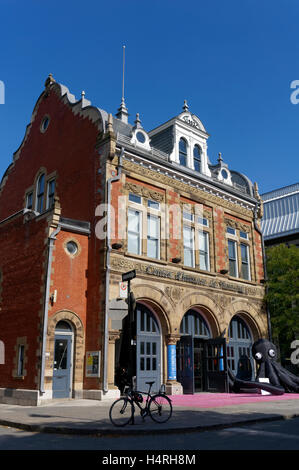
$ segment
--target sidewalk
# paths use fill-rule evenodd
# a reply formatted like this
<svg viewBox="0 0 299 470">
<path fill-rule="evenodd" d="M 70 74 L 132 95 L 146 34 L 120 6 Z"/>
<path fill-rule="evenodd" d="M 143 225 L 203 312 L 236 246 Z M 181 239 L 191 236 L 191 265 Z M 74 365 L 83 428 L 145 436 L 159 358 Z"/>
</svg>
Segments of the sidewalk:
<svg viewBox="0 0 299 470">
<path fill-rule="evenodd" d="M 57 400 L 50 403 L 35 407 L 0 404 L 0 425 L 19 428 L 34 432 L 47 432 L 68 434 L 97 435 L 113 435 L 202 431 L 227 427 L 234 425 L 299 417 L 299 394 L 285 394 L 281 396 L 266 396 L 250 394 L 217 394 L 203 393 L 195 395 L 172 396 L 173 414 L 170 420 L 164 424 L 156 424 L 149 416 L 143 422 L 136 409 L 135 420 L 135 425 L 128 425 L 123 428 L 117 428 L 110 423 L 109 416 L 109 409 L 113 401 L 75 400 Z"/>
</svg>

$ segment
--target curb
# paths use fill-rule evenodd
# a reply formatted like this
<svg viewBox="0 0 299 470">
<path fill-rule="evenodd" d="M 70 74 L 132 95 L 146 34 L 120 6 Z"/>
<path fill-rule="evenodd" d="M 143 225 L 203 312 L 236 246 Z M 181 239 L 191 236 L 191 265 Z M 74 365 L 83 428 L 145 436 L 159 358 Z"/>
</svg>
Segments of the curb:
<svg viewBox="0 0 299 470">
<path fill-rule="evenodd" d="M 299 414 L 293 414 L 291 415 L 275 415 L 268 417 L 243 420 L 227 423 L 212 424 L 210 425 L 170 428 L 159 429 L 139 430 L 125 428 L 121 431 L 120 429 L 113 429 L 104 428 L 100 430 L 97 428 L 91 428 L 79 429 L 69 426 L 57 426 L 34 424 L 28 424 L 5 420 L 0 419 L 0 425 L 19 429 L 31 432 L 39 432 L 55 434 L 80 435 L 102 437 L 112 436 L 114 437 L 130 435 L 139 435 L 162 434 L 166 433 L 171 434 L 201 432 L 230 428 L 236 426 L 240 426 L 248 424 L 252 425 L 258 423 L 293 419 L 299 417 Z"/>
</svg>

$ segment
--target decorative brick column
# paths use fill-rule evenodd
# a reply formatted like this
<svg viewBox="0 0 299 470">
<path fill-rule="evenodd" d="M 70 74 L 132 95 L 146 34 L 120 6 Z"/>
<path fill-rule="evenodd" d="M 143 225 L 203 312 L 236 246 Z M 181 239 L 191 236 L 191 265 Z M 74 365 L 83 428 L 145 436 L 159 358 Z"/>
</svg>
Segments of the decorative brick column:
<svg viewBox="0 0 299 470">
<path fill-rule="evenodd" d="M 181 383 L 177 382 L 176 359 L 176 345 L 180 338 L 180 334 L 170 334 L 166 337 L 167 345 L 167 376 L 166 389 L 166 393 L 170 395 L 179 395 L 183 394 L 183 389 Z"/>
</svg>

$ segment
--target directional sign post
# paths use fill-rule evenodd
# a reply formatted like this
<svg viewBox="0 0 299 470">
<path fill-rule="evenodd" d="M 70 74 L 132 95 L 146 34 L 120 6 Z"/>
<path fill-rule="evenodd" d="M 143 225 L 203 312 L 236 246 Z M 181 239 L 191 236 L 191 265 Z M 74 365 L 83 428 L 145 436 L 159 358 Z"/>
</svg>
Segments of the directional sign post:
<svg viewBox="0 0 299 470">
<path fill-rule="evenodd" d="M 136 277 L 136 270 L 132 270 L 126 273 L 122 274 L 122 281 L 125 282 L 125 281 L 129 281 Z"/>
<path fill-rule="evenodd" d="M 122 274 L 122 281 L 125 282 L 127 281 L 127 298 L 128 308 L 129 322 L 130 354 L 130 361 L 128 370 L 128 374 L 131 379 L 132 380 L 134 372 L 135 372 L 134 361 L 133 346 L 132 342 L 133 338 L 133 333 L 132 329 L 134 320 L 133 315 L 132 309 L 131 294 L 130 285 L 130 281 L 136 277 L 136 271 L 134 270 L 129 271 L 129 272 Z"/>
</svg>

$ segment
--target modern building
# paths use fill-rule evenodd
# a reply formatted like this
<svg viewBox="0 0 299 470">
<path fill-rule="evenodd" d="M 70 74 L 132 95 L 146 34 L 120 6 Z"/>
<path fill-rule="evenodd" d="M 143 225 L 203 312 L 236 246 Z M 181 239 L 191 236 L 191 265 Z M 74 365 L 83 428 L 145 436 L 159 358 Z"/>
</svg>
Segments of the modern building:
<svg viewBox="0 0 299 470">
<path fill-rule="evenodd" d="M 119 395 L 117 381 L 119 368 L 133 366 L 138 389 L 144 389 L 146 381 L 153 380 L 155 390 L 163 383 L 170 394 L 227 390 L 226 373 L 228 367 L 240 376 L 244 357 L 249 360 L 247 376 L 254 374 L 251 350 L 252 341 L 268 335 L 268 319 L 264 304 L 264 272 L 260 222 L 262 203 L 257 189 L 245 175 L 228 167 L 220 154 L 217 162 L 212 165 L 207 152 L 208 133 L 200 119 L 190 111 L 186 102 L 178 115 L 147 133 L 138 117 L 130 125 L 124 99 L 115 117 L 94 106 L 82 95 L 79 101 L 50 75 L 36 104 L 23 140 L 1 181 L 0 202 L 0 401 L 8 403 L 34 404 L 60 397 L 100 399 Z M 136 301 L 133 341 L 129 340 L 130 326 L 126 298 L 127 284 L 122 282 L 122 274 L 135 269 L 136 277 L 129 282 Z"/>
<path fill-rule="evenodd" d="M 294 184 L 265 193 L 261 196 L 263 201 L 264 213 L 261 222 L 261 226 L 264 238 L 265 245 L 268 246 L 280 244 L 282 243 L 291 245 L 293 244 L 299 247 L 299 183 Z"/>
</svg>

